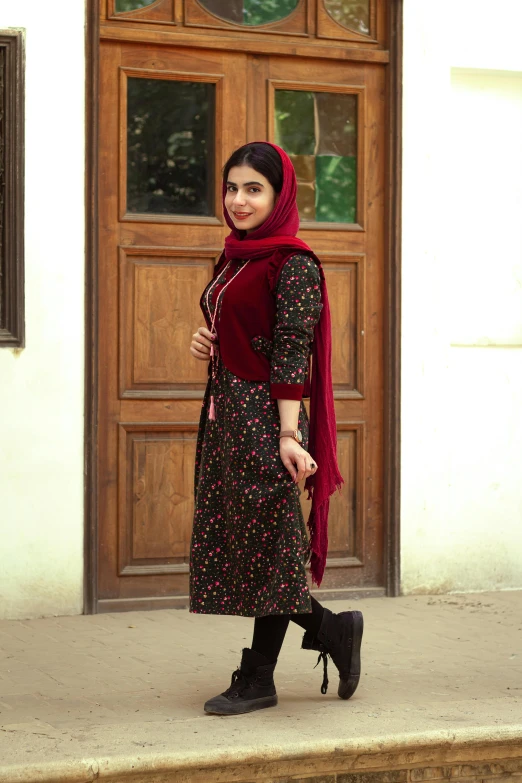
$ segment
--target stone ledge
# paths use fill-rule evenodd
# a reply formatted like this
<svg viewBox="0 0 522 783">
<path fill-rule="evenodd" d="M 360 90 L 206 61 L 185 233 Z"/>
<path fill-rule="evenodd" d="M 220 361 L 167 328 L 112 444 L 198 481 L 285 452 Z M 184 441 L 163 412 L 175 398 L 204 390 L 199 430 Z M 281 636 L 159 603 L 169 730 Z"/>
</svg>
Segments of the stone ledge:
<svg viewBox="0 0 522 783">
<path fill-rule="evenodd" d="M 424 781 L 448 780 L 454 783 L 522 783 L 522 724 L 502 727 L 484 727 L 459 730 L 363 738 L 342 743 L 322 741 L 313 746 L 309 742 L 265 749 L 244 747 L 234 752 L 213 751 L 204 760 L 195 753 L 150 754 L 128 758 L 110 757 L 34 765 L 12 765 L 0 768 L 0 783 L 86 783 L 97 780 L 113 783 L 251 783 L 259 781 L 266 783 L 420 783 Z"/>
</svg>

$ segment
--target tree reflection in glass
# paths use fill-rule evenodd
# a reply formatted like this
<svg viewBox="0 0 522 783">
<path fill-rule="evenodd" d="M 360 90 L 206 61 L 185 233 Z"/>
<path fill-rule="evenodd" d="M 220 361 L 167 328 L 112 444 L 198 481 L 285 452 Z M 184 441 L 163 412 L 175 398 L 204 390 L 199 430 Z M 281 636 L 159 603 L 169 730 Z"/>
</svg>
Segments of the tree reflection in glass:
<svg viewBox="0 0 522 783">
<path fill-rule="evenodd" d="M 279 21 L 286 17 L 297 7 L 299 0 L 200 0 L 201 4 L 209 11 L 219 17 L 232 23 L 250 26 L 256 26 Z"/>
<path fill-rule="evenodd" d="M 146 7 L 157 1 L 157 0 L 115 0 L 115 13 L 122 13 L 131 11 Z"/>
<path fill-rule="evenodd" d="M 214 213 L 213 192 L 214 170 L 214 84 L 153 79 L 129 78 L 127 100 L 127 212 L 136 213 L 169 214 L 208 216 Z"/>
<path fill-rule="evenodd" d="M 275 140 L 290 156 L 295 167 L 298 183 L 298 206 L 301 219 L 309 221 L 355 223 L 357 214 L 357 96 L 352 94 L 286 90 L 275 90 Z"/>
<path fill-rule="evenodd" d="M 325 7 L 330 16 L 338 23 L 347 28 L 366 35 L 370 34 L 370 0 L 325 0 Z"/>
</svg>

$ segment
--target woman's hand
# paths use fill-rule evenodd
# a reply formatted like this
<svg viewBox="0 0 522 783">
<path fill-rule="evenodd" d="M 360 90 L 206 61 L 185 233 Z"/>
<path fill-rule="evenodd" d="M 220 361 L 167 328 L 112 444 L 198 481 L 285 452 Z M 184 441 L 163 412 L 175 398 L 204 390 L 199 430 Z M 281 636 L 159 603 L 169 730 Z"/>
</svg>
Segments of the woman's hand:
<svg viewBox="0 0 522 783">
<path fill-rule="evenodd" d="M 318 468 L 317 464 L 310 454 L 291 437 L 289 436 L 280 438 L 280 458 L 292 477 L 294 483 L 299 483 L 302 479 L 314 474 Z"/>
<path fill-rule="evenodd" d="M 210 361 L 210 349 L 215 340 L 215 336 L 205 327 L 199 327 L 196 333 L 194 335 L 190 347 L 191 354 L 196 358 L 203 361 Z"/>
</svg>

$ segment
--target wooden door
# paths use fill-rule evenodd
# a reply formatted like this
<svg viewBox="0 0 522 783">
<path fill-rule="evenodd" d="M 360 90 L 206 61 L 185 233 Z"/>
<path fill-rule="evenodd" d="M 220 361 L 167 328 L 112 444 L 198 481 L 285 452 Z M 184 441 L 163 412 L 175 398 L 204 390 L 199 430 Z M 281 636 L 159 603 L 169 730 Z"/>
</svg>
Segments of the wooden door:
<svg viewBox="0 0 522 783">
<path fill-rule="evenodd" d="M 383 12 L 371 1 L 371 62 L 335 59 L 322 39 L 331 35 L 331 17 L 311 16 L 311 3 L 295 0 L 295 11 L 264 30 L 265 38 L 241 27 L 232 46 L 229 31 L 238 22 L 213 15 L 217 2 L 110 0 L 103 4 L 100 48 L 98 358 L 98 611 L 187 605 L 188 561 L 193 509 L 193 469 L 198 422 L 208 369 L 188 353 L 191 335 L 202 322 L 198 302 L 228 233 L 220 209 L 220 170 L 232 150 L 249 140 L 276 140 L 292 155 L 299 180 L 300 234 L 324 261 L 331 301 L 334 333 L 333 369 L 339 434 L 339 462 L 346 482 L 341 494 L 332 501 L 329 560 L 320 595 L 333 597 L 351 590 L 380 591 L 384 580 L 382 507 L 383 357 L 383 324 L 385 133 Z M 291 39 L 316 25 L 303 54 L 290 53 L 280 37 Z M 359 33 L 349 34 L 350 46 L 364 52 Z"/>
</svg>

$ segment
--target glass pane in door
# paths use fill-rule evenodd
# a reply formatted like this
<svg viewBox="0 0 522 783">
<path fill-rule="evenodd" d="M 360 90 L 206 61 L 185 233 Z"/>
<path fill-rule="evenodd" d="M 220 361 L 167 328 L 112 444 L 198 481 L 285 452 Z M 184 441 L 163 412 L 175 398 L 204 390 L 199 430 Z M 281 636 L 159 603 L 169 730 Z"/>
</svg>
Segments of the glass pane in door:
<svg viewBox="0 0 522 783">
<path fill-rule="evenodd" d="M 370 34 L 370 0 L 324 0 L 326 9 L 330 16 L 337 22 L 344 27 L 366 35 Z"/>
<path fill-rule="evenodd" d="M 291 13 L 298 6 L 298 0 L 200 0 L 201 4 L 209 11 L 224 20 L 237 24 L 251 26 L 256 26 L 280 21 Z"/>
<path fill-rule="evenodd" d="M 295 167 L 298 183 L 298 204 L 301 220 L 324 222 L 355 223 L 357 219 L 357 96 L 353 94 L 286 90 L 275 90 L 275 140 L 290 156 Z"/>
<path fill-rule="evenodd" d="M 214 180 L 214 125 L 215 85 L 210 83 L 139 78 L 129 78 L 127 97 L 127 213 L 187 215 L 192 216 L 209 216 L 214 214 L 213 184 Z"/>
<path fill-rule="evenodd" d="M 115 13 L 122 13 L 131 11 L 143 8 L 155 2 L 157 0 L 115 0 Z"/>
</svg>

